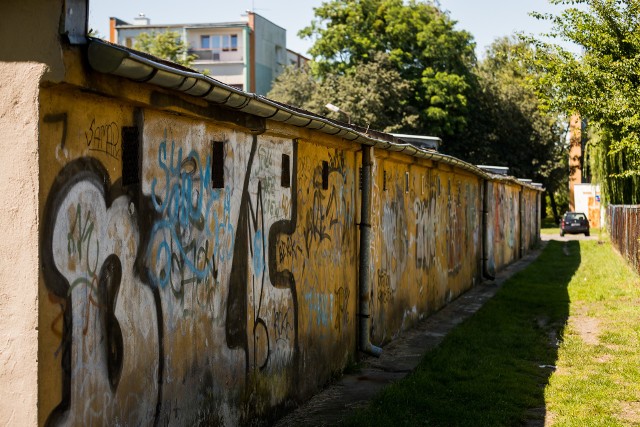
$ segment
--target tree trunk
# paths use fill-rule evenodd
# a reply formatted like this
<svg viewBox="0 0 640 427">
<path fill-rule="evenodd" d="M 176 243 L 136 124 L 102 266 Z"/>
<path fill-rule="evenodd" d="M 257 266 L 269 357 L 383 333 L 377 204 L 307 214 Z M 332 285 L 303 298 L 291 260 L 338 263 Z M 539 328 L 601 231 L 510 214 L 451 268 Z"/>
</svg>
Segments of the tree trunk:
<svg viewBox="0 0 640 427">
<path fill-rule="evenodd" d="M 547 191 L 549 197 L 554 219 L 555 224 L 559 224 L 560 219 L 558 214 L 557 207 L 555 200 L 554 193 L 551 191 Z"/>
</svg>

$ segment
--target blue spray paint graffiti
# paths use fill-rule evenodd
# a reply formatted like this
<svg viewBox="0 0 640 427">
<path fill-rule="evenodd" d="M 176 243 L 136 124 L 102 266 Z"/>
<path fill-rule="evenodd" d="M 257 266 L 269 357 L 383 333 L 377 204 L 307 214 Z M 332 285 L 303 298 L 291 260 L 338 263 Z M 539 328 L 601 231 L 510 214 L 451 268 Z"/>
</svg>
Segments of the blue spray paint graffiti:
<svg viewBox="0 0 640 427">
<path fill-rule="evenodd" d="M 211 183 L 211 158 L 208 154 L 204 159 L 196 150 L 190 150 L 186 156 L 173 138 L 168 138 L 166 129 L 164 136 L 158 147 L 157 164 L 160 171 L 160 177 L 154 177 L 151 183 L 151 203 L 159 219 L 155 221 L 151 229 L 149 243 L 146 249 L 146 257 L 151 283 L 163 289 L 169 285 L 175 297 L 184 303 L 185 286 L 191 285 L 198 289 L 197 295 L 204 295 L 199 303 L 203 308 L 211 301 L 213 290 L 218 286 L 218 267 L 223 261 L 232 259 L 235 234 L 231 219 L 231 192 L 229 188 L 221 189 L 213 189 Z M 224 207 L 220 213 L 220 203 Z"/>
<path fill-rule="evenodd" d="M 334 309 L 334 294 L 322 294 L 307 292 L 304 297 L 309 309 L 309 312 L 312 313 L 312 317 L 315 317 L 316 326 L 328 328 L 332 325 L 332 320 Z"/>
</svg>

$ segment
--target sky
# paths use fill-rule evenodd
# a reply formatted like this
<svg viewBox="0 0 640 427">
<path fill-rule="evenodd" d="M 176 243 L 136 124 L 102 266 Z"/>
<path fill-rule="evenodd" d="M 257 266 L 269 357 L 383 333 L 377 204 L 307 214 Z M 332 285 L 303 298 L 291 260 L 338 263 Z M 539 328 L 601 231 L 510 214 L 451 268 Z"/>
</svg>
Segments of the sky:
<svg viewBox="0 0 640 427">
<path fill-rule="evenodd" d="M 171 0 L 91 0 L 89 26 L 103 37 L 107 37 L 109 33 L 109 17 L 114 16 L 130 23 L 141 12 L 151 19 L 151 24 L 188 23 L 201 23 L 239 21 L 242 14 L 248 10 L 252 10 L 287 30 L 287 48 L 305 54 L 312 44 L 311 40 L 300 40 L 297 35 L 299 30 L 309 25 L 313 18 L 313 8 L 321 5 L 323 0 Z M 483 57 L 486 49 L 496 38 L 509 35 L 517 31 L 527 34 L 540 34 L 550 30 L 548 23 L 539 21 L 527 15 L 532 11 L 557 13 L 561 8 L 549 4 L 548 0 L 439 0 L 441 9 L 449 11 L 450 17 L 457 22 L 456 28 L 466 30 L 472 34 L 476 42 L 476 53 L 479 58 Z"/>
</svg>

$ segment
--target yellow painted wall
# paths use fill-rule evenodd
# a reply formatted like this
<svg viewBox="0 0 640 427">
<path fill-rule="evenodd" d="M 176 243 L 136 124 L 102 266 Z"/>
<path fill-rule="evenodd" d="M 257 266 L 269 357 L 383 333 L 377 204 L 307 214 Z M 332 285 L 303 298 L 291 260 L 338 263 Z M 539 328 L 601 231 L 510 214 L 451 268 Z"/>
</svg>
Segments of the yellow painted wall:
<svg viewBox="0 0 640 427">
<path fill-rule="evenodd" d="M 133 425 L 213 423 L 234 424 L 272 415 L 273 409 L 310 396 L 357 355 L 358 236 L 360 147 L 335 137 L 292 126 L 267 122 L 266 133 L 256 134 L 242 127 L 204 117 L 178 106 L 171 112 L 139 100 L 162 98 L 144 85 L 133 86 L 129 98 L 99 96 L 64 84 L 40 89 L 40 255 L 38 377 L 39 424 L 106 424 L 121 422 Z M 369 275 L 372 286 L 372 341 L 383 343 L 461 294 L 481 279 L 483 178 L 449 166 L 375 149 L 373 208 L 372 266 Z M 497 264 L 501 267 L 519 256 L 519 184 L 492 183 L 492 220 Z"/>
<path fill-rule="evenodd" d="M 257 136 L 211 122 L 172 115 L 62 89 L 43 89 L 41 178 L 44 232 L 42 236 L 43 280 L 41 284 L 40 351 L 40 421 L 58 422 L 67 417 L 88 423 L 122 419 L 137 425 L 153 422 L 184 424 L 199 420 L 232 423 L 263 413 L 292 395 L 309 395 L 354 357 L 356 288 L 355 151 L 313 142 L 265 134 Z M 123 181 L 124 129 L 135 126 L 139 130 L 141 182 L 129 185 Z M 213 144 L 223 143 L 224 188 L 212 188 Z M 283 187 L 282 172 L 283 155 L 289 157 L 291 178 Z"/>
<path fill-rule="evenodd" d="M 357 273 L 356 180 L 355 151 L 346 151 L 303 139 L 298 142 L 297 171 L 297 219 L 294 232 L 289 236 L 281 236 L 278 242 L 278 267 L 292 272 L 297 290 L 298 332 L 301 377 L 292 385 L 296 392 L 307 395 L 326 382 L 332 374 L 342 369 L 349 358 L 354 359 L 356 333 Z M 323 167 L 325 173 L 323 189 Z"/>
<path fill-rule="evenodd" d="M 538 214 L 538 203 L 537 199 L 539 192 L 535 190 L 525 187 L 523 187 L 521 200 L 522 204 L 521 210 L 522 214 L 522 240 L 523 255 L 534 247 L 537 242 L 539 226 L 537 218 Z"/>
<path fill-rule="evenodd" d="M 8 298 L 2 306 L 2 419 L 16 425 L 194 425 L 235 425 L 273 416 L 284 405 L 308 397 L 357 356 L 358 250 L 372 253 L 371 281 L 372 341 L 381 344 L 463 292 L 481 278 L 483 179 L 460 169 L 382 150 L 375 150 L 373 209 L 374 239 L 370 248 L 358 249 L 360 146 L 314 130 L 275 122 L 155 86 L 92 71 L 87 64 L 86 48 L 68 45 L 59 33 L 61 19 L 81 19 L 82 13 L 70 13 L 61 1 L 25 0 L 1 5 L 6 24 L 0 27 L 7 41 L 23 27 L 38 28 L 34 35 L 0 47 L 6 62 L 0 65 L 0 92 L 6 102 L 0 120 L 5 142 L 0 221 L 6 230 L 0 249 L 5 261 L 0 273 L 2 294 Z M 490 184 L 489 223 L 492 264 L 498 269 L 519 257 L 524 243 L 535 243 L 534 221 L 520 214 L 519 208 L 530 212 L 529 198 L 516 183 L 497 181 Z"/>
<path fill-rule="evenodd" d="M 371 274 L 373 286 L 373 343 L 383 343 L 424 317 L 440 308 L 476 283 L 480 276 L 481 204 L 481 182 L 478 177 L 461 173 L 445 166 L 435 167 L 418 163 L 410 164 L 388 158 L 377 157 L 375 164 L 375 182 L 373 192 L 373 228 L 375 237 L 373 243 L 373 270 Z"/>
<path fill-rule="evenodd" d="M 520 206 L 520 185 L 502 181 L 494 181 L 490 187 L 488 206 L 488 231 L 490 243 L 489 270 L 493 272 L 498 271 L 518 258 L 520 251 L 521 233 L 520 235 L 521 226 L 519 218 Z"/>
</svg>

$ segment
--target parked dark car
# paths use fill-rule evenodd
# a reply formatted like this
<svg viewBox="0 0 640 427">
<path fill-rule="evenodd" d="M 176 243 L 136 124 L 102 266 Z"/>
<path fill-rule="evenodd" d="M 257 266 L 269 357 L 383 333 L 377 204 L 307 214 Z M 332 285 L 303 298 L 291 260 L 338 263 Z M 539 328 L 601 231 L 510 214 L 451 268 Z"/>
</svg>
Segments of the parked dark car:
<svg viewBox="0 0 640 427">
<path fill-rule="evenodd" d="M 579 234 L 584 233 L 586 237 L 590 235 L 590 227 L 589 222 L 587 217 L 584 213 L 578 212 L 566 212 L 563 217 L 560 223 L 560 236 L 564 236 L 564 234 Z"/>
</svg>

